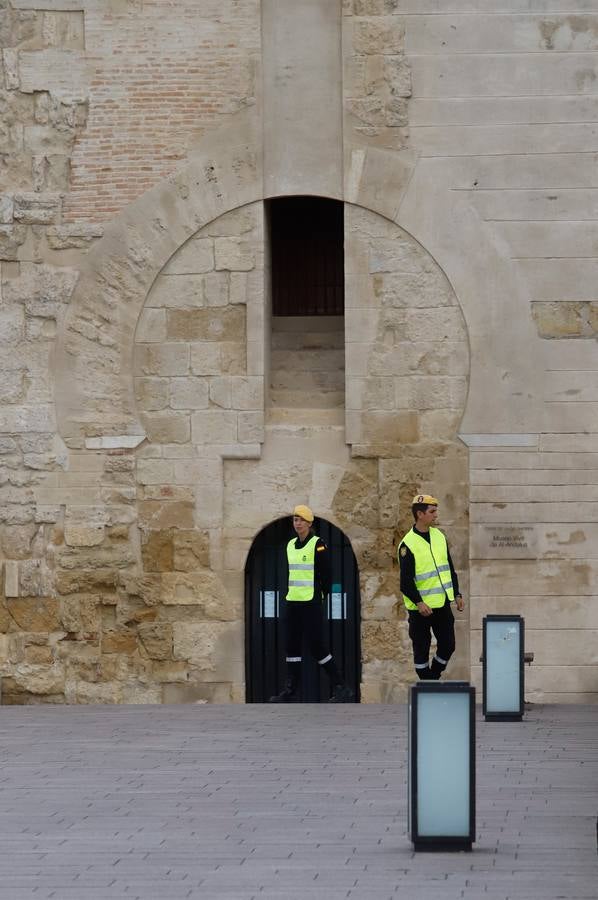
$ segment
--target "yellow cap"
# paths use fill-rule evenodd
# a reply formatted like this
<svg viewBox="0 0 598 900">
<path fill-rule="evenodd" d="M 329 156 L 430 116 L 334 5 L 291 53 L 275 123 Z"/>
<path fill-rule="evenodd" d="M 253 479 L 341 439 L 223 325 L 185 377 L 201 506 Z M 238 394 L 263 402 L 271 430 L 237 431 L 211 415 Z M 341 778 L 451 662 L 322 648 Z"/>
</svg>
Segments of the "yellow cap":
<svg viewBox="0 0 598 900">
<path fill-rule="evenodd" d="M 312 511 L 308 506 L 304 505 L 297 505 L 293 511 L 293 516 L 298 516 L 302 518 L 307 522 L 311 524 L 314 520 L 314 515 Z"/>
<path fill-rule="evenodd" d="M 438 500 L 432 496 L 427 494 L 419 494 L 414 497 L 412 501 L 412 505 L 418 504 L 422 504 L 438 506 Z"/>
</svg>

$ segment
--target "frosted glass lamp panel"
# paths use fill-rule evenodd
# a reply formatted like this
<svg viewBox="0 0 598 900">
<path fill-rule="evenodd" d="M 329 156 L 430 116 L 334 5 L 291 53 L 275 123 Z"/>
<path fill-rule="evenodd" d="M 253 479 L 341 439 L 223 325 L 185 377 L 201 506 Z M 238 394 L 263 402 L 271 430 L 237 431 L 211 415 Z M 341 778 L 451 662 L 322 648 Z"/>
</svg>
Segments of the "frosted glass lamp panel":
<svg viewBox="0 0 598 900">
<path fill-rule="evenodd" d="M 516 621 L 498 621 L 486 620 L 486 712 L 491 713 L 520 713 L 520 673 L 521 669 L 520 652 L 520 623 Z"/>
<path fill-rule="evenodd" d="M 470 829 L 470 697 L 468 693 L 432 693 L 421 693 L 418 698 L 417 727 L 417 813 L 418 833 L 420 837 L 436 836 L 451 837 L 468 836 Z"/>
</svg>

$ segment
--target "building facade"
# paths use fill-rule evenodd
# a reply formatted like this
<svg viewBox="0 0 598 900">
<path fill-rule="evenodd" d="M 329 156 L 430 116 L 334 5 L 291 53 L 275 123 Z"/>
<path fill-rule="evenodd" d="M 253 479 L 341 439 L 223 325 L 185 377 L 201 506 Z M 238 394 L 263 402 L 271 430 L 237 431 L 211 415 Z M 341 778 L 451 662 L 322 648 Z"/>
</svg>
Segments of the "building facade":
<svg viewBox="0 0 598 900">
<path fill-rule="evenodd" d="M 79 703 L 244 702 L 249 662 L 247 564 L 258 536 L 304 501 L 350 541 L 359 575 L 360 694 L 363 702 L 402 702 L 414 677 L 396 564 L 396 541 L 411 524 L 410 498 L 421 489 L 436 494 L 466 600 L 449 675 L 480 683 L 481 623 L 487 613 L 521 613 L 534 663 L 527 674 L 527 699 L 545 702 L 597 702 L 598 547 L 598 299 L 598 132 L 597 128 L 598 10 L 588 0 L 17 0 L 0 3 L 2 135 L 0 221 L 0 549 L 3 561 L 0 610 L 2 703 Z"/>
</svg>

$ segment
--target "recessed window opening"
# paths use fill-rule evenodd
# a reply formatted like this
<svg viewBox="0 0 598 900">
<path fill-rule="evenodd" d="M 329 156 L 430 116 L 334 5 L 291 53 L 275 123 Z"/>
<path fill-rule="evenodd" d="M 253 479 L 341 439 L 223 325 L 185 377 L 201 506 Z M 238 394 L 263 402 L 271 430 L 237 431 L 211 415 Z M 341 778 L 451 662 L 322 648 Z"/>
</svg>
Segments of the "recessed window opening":
<svg viewBox="0 0 598 900">
<path fill-rule="evenodd" d="M 270 236 L 272 288 L 272 315 L 277 316 L 342 316 L 344 312 L 344 207 L 341 201 L 309 196 L 270 199 L 268 205 Z"/>
</svg>

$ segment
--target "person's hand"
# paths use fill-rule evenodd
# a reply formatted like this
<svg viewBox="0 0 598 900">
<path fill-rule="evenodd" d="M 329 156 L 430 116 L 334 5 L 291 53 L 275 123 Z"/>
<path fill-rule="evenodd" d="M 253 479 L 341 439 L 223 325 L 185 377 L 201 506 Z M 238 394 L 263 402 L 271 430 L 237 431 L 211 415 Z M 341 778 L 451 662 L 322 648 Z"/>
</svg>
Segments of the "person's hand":
<svg viewBox="0 0 598 900">
<path fill-rule="evenodd" d="M 418 608 L 419 613 L 425 617 L 432 615 L 432 610 L 424 601 L 420 601 L 417 605 L 417 610 Z"/>
<path fill-rule="evenodd" d="M 461 612 L 463 611 L 465 605 L 462 596 L 458 596 L 456 599 L 456 603 L 458 611 Z"/>
</svg>

